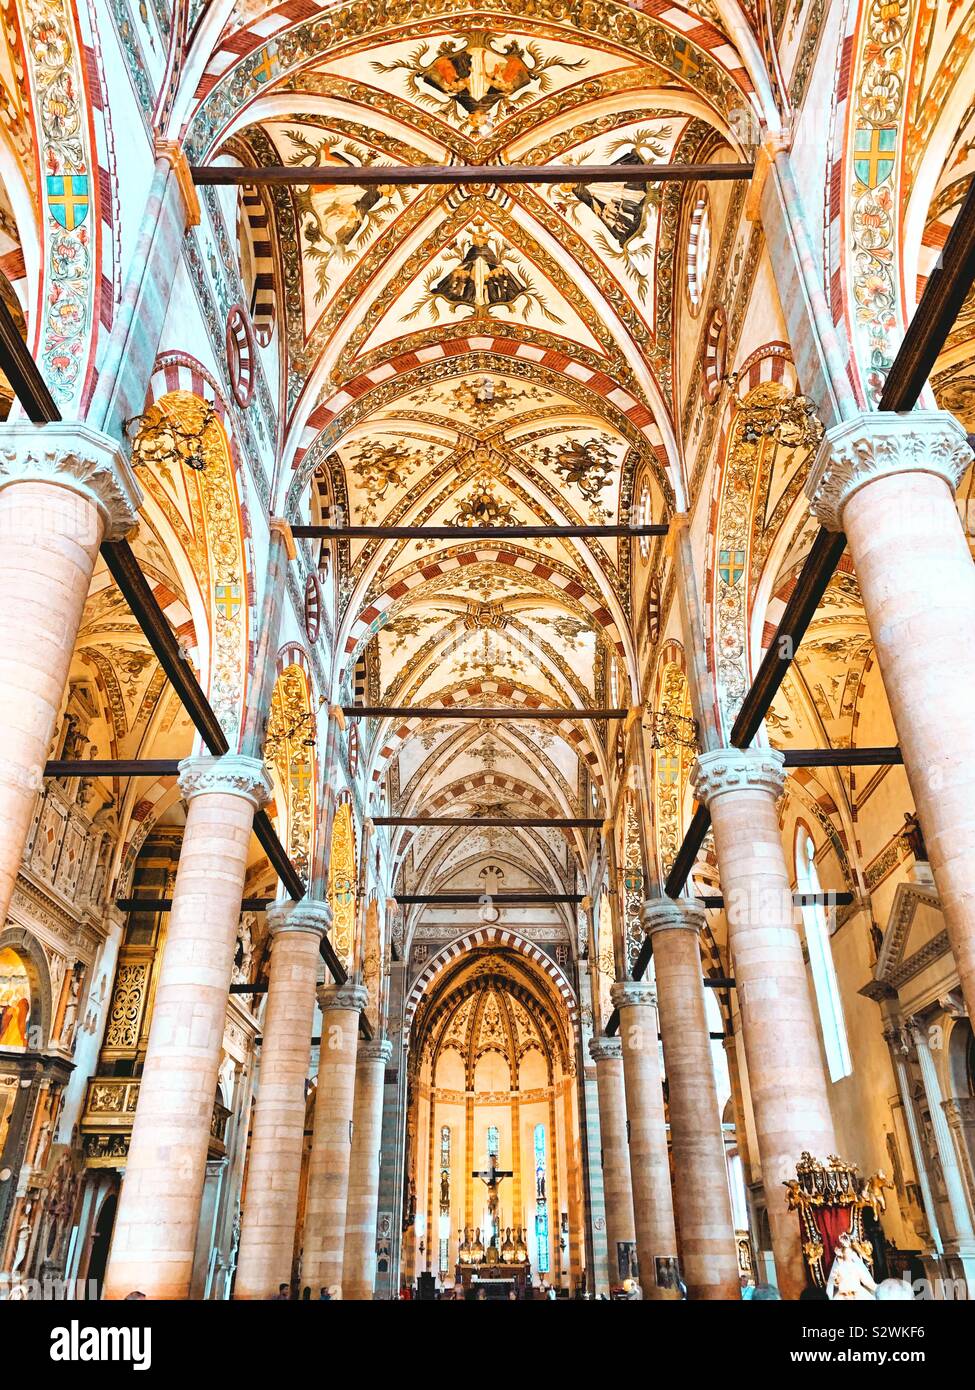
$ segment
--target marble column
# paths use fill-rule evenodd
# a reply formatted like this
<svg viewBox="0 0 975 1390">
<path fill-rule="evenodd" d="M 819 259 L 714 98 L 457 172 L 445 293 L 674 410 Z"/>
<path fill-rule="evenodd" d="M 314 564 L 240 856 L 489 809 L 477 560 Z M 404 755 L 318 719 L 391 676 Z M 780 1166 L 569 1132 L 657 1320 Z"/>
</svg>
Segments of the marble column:
<svg viewBox="0 0 975 1390">
<path fill-rule="evenodd" d="M 660 1027 L 668 1087 L 668 1107 L 673 1162 L 675 1203 L 683 1274 L 690 1299 L 739 1299 L 740 1283 L 728 1175 L 705 1001 L 699 935 L 706 924 L 705 912 L 689 902 L 662 898 L 645 902 L 642 916 L 644 928 L 652 943 Z"/>
<path fill-rule="evenodd" d="M 54 731 L 98 550 L 103 539 L 119 539 L 134 523 L 142 495 L 116 441 L 76 422 L 36 425 L 21 421 L 0 425 L 0 711 L 0 925 L 5 921 Z"/>
<path fill-rule="evenodd" d="M 612 985 L 611 1000 L 618 1012 L 629 1135 L 629 1155 L 635 1231 L 641 1288 L 645 1299 L 677 1298 L 679 1292 L 657 1284 L 657 1259 L 676 1259 L 677 1252 L 666 1123 L 659 1053 L 657 1001 L 653 986 L 649 982 L 626 980 Z"/>
<path fill-rule="evenodd" d="M 347 1203 L 350 1168 L 359 1017 L 369 1001 L 367 991 L 359 984 L 320 986 L 317 997 L 323 1016 L 312 1143 L 309 1160 L 302 1263 L 302 1282 L 316 1297 L 323 1286 L 341 1292 Z"/>
<path fill-rule="evenodd" d="M 869 412 L 826 432 L 806 486 L 816 518 L 829 529 L 845 531 L 946 924 L 969 1015 L 975 1017 L 975 798 L 971 793 L 975 762 L 975 722 L 971 717 L 972 692 L 975 688 L 975 643 L 967 639 L 975 606 L 975 568 L 953 495 L 972 457 L 963 426 L 949 413 L 917 410 L 909 413 Z"/>
<path fill-rule="evenodd" d="M 271 948 L 268 991 L 262 1029 L 262 1043 L 234 1295 L 238 1299 L 266 1299 L 276 1294 L 281 1284 L 291 1282 L 298 1207 L 306 1105 L 305 1086 L 308 1077 L 321 939 L 332 918 L 326 903 L 283 902 L 272 907 L 267 914 Z"/>
<path fill-rule="evenodd" d="M 376 1274 L 376 1242 L 382 1113 L 386 1067 L 390 1061 L 392 1046 L 390 1040 L 359 1041 L 356 1065 L 350 1169 L 347 1201 L 342 1281 L 343 1299 L 364 1301 L 373 1300 Z"/>
<path fill-rule="evenodd" d="M 261 761 L 228 753 L 222 757 L 189 757 L 180 763 L 179 786 L 188 807 L 163 958 L 159 970 L 147 1051 L 105 1282 L 105 1298 L 121 1298 L 136 1289 L 153 1298 L 186 1298 L 189 1293 L 194 1246 L 200 1213 L 238 923 L 255 811 L 270 794 L 269 778 Z"/>
<path fill-rule="evenodd" d="M 777 817 L 777 804 L 784 787 L 783 755 L 774 749 L 716 750 L 698 756 L 691 775 L 695 793 L 710 809 L 729 934 L 729 953 L 737 986 L 749 1085 L 779 1289 L 784 1298 L 796 1298 L 806 1283 L 797 1216 L 788 1211 L 784 1183 L 795 1178 L 796 1164 L 805 1150 L 824 1161 L 837 1148 L 803 954 Z"/>
<path fill-rule="evenodd" d="M 617 1037 L 593 1037 L 588 1047 L 595 1065 L 597 1088 L 606 1233 L 610 1286 L 618 1285 L 626 1273 L 619 1270 L 619 1245 L 634 1247 L 636 1241 L 629 1156 L 626 1127 L 626 1109 L 621 1040 Z"/>
<path fill-rule="evenodd" d="M 975 1229 L 971 1207 L 943 1099 L 938 1070 L 927 1039 L 925 1024 L 919 1020 L 913 1020 L 911 1029 L 929 1113 L 934 1141 L 946 1191 L 953 1230 L 946 1240 L 945 1252 L 958 1256 L 964 1264 L 967 1279 L 975 1288 Z"/>
</svg>

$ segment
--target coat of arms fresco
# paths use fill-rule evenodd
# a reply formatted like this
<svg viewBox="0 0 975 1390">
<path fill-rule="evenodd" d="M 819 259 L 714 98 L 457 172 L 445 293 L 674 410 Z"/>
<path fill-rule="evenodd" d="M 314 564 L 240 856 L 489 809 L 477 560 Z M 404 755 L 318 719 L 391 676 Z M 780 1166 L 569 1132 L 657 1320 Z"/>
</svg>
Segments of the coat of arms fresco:
<svg viewBox="0 0 975 1390">
<path fill-rule="evenodd" d="M 528 270 L 520 258 L 500 235 L 491 233 L 483 223 L 476 223 L 460 234 L 449 249 L 440 256 L 424 279 L 422 293 L 413 309 L 404 316 L 406 322 L 425 313 L 434 321 L 438 320 L 442 309 L 449 314 L 468 309 L 476 316 L 486 316 L 500 309 L 511 311 L 518 307 L 527 319 L 537 307 L 546 319 L 559 324 L 562 320 L 548 308 L 545 297 L 536 287 Z"/>
<path fill-rule="evenodd" d="M 490 131 L 496 119 L 504 118 L 551 88 L 550 70 L 577 71 L 587 67 L 584 58 L 572 62 L 553 56 L 546 57 L 538 44 L 476 30 L 441 42 L 432 54 L 430 44 L 419 45 L 407 58 L 388 63 L 372 62 L 372 69 L 383 76 L 398 70 L 406 73 L 406 88 L 412 97 L 442 117 L 458 121 L 463 132 L 475 138 Z"/>
<path fill-rule="evenodd" d="M 361 187 L 339 185 L 317 185 L 294 188 L 294 194 L 300 220 L 304 256 L 313 264 L 316 287 L 315 301 L 319 304 L 331 288 L 330 277 L 337 263 L 349 265 L 356 260 L 383 225 L 404 207 L 411 189 L 389 185 Z M 331 166 L 347 168 L 374 165 L 378 159 L 372 152 L 350 141 L 327 138 L 315 144 L 298 130 L 289 130 L 286 134 L 294 149 L 285 162 L 294 167 L 317 168 Z"/>
</svg>

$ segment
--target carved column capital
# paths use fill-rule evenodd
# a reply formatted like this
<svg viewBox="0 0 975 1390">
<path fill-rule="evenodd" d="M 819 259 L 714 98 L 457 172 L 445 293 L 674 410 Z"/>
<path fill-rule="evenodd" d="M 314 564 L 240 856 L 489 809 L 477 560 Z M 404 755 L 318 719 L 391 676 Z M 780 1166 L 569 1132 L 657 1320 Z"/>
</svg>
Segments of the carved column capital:
<svg viewBox="0 0 975 1390">
<path fill-rule="evenodd" d="M 142 501 L 142 494 L 131 468 L 117 441 L 85 424 L 75 421 L 61 421 L 45 424 L 17 421 L 0 425 L 0 488 L 18 482 L 44 482 L 68 489 L 95 504 L 102 518 L 105 540 L 118 540 L 133 527 Z"/>
<path fill-rule="evenodd" d="M 307 933 L 320 938 L 327 932 L 332 920 L 332 911 L 329 903 L 312 900 L 283 900 L 270 906 L 267 911 L 268 930 L 272 938 L 278 934 L 288 932 Z"/>
<path fill-rule="evenodd" d="M 348 981 L 342 985 L 320 985 L 317 994 L 318 1002 L 323 1013 L 331 1009 L 362 1011 L 366 1008 L 369 999 L 368 992 L 364 986 Z"/>
<path fill-rule="evenodd" d="M 218 757 L 206 755 L 188 757 L 179 762 L 178 785 L 184 800 L 188 802 L 197 795 L 211 793 L 241 796 L 249 800 L 256 810 L 269 799 L 271 792 L 270 778 L 262 760 L 231 753 Z"/>
<path fill-rule="evenodd" d="M 960 1133 L 964 1130 L 975 1127 L 975 1097 L 954 1097 L 942 1101 L 942 1108 L 950 1127 Z"/>
<path fill-rule="evenodd" d="M 597 1063 L 607 1060 L 622 1060 L 622 1043 L 619 1037 L 601 1036 L 593 1036 L 589 1042 L 589 1050 L 591 1058 Z"/>
<path fill-rule="evenodd" d="M 358 1061 L 381 1062 L 385 1068 L 389 1063 L 392 1053 L 392 1042 L 385 1038 L 369 1040 L 360 1040 L 357 1052 Z"/>
<path fill-rule="evenodd" d="M 611 988 L 611 998 L 614 1008 L 618 1009 L 636 1007 L 656 1007 L 657 1001 L 655 987 L 651 982 L 644 980 L 626 980 L 615 983 Z"/>
<path fill-rule="evenodd" d="M 953 495 L 973 456 L 962 424 L 945 411 L 879 412 L 865 412 L 826 431 L 804 487 L 817 520 L 830 531 L 843 531 L 842 513 L 846 503 L 856 491 L 875 480 L 899 473 L 926 472 L 944 479 Z"/>
<path fill-rule="evenodd" d="M 724 748 L 698 754 L 689 776 L 697 799 L 707 805 L 717 795 L 748 789 L 765 790 L 777 798 L 783 792 L 785 779 L 783 753 L 770 748 L 752 748 L 744 749 Z"/>
<path fill-rule="evenodd" d="M 641 912 L 641 922 L 646 934 L 650 936 L 658 932 L 679 930 L 688 931 L 697 936 L 705 927 L 707 919 L 704 909 L 686 899 L 675 899 L 664 896 L 643 901 Z"/>
</svg>

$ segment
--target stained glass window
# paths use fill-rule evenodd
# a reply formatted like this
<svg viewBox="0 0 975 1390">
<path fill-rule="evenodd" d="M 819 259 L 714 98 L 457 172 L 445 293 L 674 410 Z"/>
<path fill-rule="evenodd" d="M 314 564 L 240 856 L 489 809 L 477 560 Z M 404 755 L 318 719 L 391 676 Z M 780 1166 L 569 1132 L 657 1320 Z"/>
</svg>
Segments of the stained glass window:
<svg viewBox="0 0 975 1390">
<path fill-rule="evenodd" d="M 445 1124 L 441 1129 L 440 1138 L 440 1162 L 441 1172 L 440 1176 L 439 1269 L 442 1275 L 449 1270 L 450 1195 L 451 1129 Z"/>
<path fill-rule="evenodd" d="M 494 1156 L 495 1158 L 499 1157 L 499 1131 L 497 1126 L 489 1126 L 487 1133 L 487 1149 L 488 1157 Z"/>
<path fill-rule="evenodd" d="M 806 904 L 801 909 L 809 958 L 830 1078 L 835 1082 L 852 1073 L 853 1069 L 840 993 L 831 948 L 829 927 L 824 909 L 820 904 Z M 807 832 L 800 825 L 796 840 L 796 866 L 799 891 L 819 895 L 822 891 L 815 863 L 815 846 Z"/>
<path fill-rule="evenodd" d="M 547 1163 L 546 1134 L 544 1125 L 538 1123 L 534 1130 L 534 1150 L 536 1181 L 536 1205 L 535 1226 L 538 1273 L 547 1273 L 550 1267 L 549 1256 L 549 1229 L 547 1191 Z"/>
</svg>

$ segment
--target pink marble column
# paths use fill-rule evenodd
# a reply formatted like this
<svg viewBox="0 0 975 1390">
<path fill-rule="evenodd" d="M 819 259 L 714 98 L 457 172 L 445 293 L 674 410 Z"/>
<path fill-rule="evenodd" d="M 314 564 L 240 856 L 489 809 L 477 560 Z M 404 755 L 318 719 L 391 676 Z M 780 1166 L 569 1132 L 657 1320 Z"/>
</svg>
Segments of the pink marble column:
<svg viewBox="0 0 975 1390">
<path fill-rule="evenodd" d="M 376 1243 L 382 1118 L 385 1074 L 392 1052 L 392 1042 L 382 1039 L 370 1041 L 359 1040 L 356 1068 L 350 1169 L 347 1201 L 342 1283 L 343 1299 L 365 1301 L 373 1299 L 376 1273 Z"/>
<path fill-rule="evenodd" d="M 796 1164 L 805 1150 L 824 1161 L 837 1148 L 800 937 L 792 904 L 791 881 L 784 857 L 776 807 L 784 786 L 783 755 L 773 749 L 725 749 L 699 754 L 691 774 L 696 796 L 710 808 L 729 934 L 729 953 L 737 987 L 746 1061 L 778 1286 L 783 1298 L 796 1298 L 806 1283 L 797 1215 L 788 1211 L 784 1183 L 795 1178 Z"/>
<path fill-rule="evenodd" d="M 728 1175 L 705 1002 L 699 935 L 706 924 L 705 912 L 688 902 L 662 898 L 645 902 L 642 923 L 652 943 L 659 1018 L 667 1080 L 675 1202 L 683 1274 L 690 1299 L 739 1299 L 740 1283 Z"/>
<path fill-rule="evenodd" d="M 638 1265 L 644 1299 L 678 1298 L 678 1291 L 657 1284 L 657 1259 L 675 1260 L 677 1255 L 668 1145 L 659 1053 L 658 1022 L 655 991 L 649 982 L 629 980 L 615 983 L 611 991 L 612 1004 L 619 1010 L 619 1034 L 622 1046 L 624 1082 L 629 1133 L 629 1156 Z"/>
<path fill-rule="evenodd" d="M 827 431 L 806 486 L 816 518 L 829 529 L 845 531 L 957 966 L 969 1014 L 975 1018 L 975 794 L 975 645 L 970 635 L 975 603 L 975 566 L 953 494 L 973 456 L 961 423 L 945 412 L 917 411 L 900 415 L 887 412 L 867 413 Z M 975 515 L 964 519 L 969 535 L 975 530 Z"/>
<path fill-rule="evenodd" d="M 321 986 L 317 994 L 323 1017 L 313 1134 L 309 1165 L 302 1262 L 302 1284 L 311 1287 L 315 1298 L 322 1286 L 341 1292 L 343 1273 L 345 1230 L 350 1168 L 359 1017 L 369 1001 L 365 987 L 349 982 L 342 986 Z"/>
<path fill-rule="evenodd" d="M 291 1281 L 298 1209 L 306 1105 L 305 1088 L 309 1067 L 321 939 L 331 920 L 331 911 L 325 903 L 288 902 L 273 906 L 268 913 L 271 948 L 268 993 L 262 1028 L 262 1043 L 234 1295 L 238 1299 L 267 1299 Z"/>
<path fill-rule="evenodd" d="M 634 1221 L 632 1184 L 626 1126 L 626 1105 L 621 1040 L 617 1037 L 592 1037 L 588 1048 L 595 1064 L 599 1117 L 604 1205 L 610 1285 L 617 1286 L 626 1275 L 626 1268 L 620 1270 L 619 1245 L 634 1247 L 636 1239 Z"/>
<path fill-rule="evenodd" d="M 240 908 L 255 812 L 270 793 L 269 779 L 261 761 L 232 754 L 221 757 L 189 757 L 180 764 L 179 785 L 188 808 L 165 946 L 157 983 L 147 1051 L 106 1277 L 104 1297 L 118 1299 L 137 1289 L 152 1298 L 180 1299 L 188 1296 L 204 1183 Z"/>
<path fill-rule="evenodd" d="M 0 712 L 0 926 L 5 921 L 58 716 L 98 549 L 103 539 L 117 539 L 133 526 L 142 495 L 116 442 L 80 423 L 37 425 L 19 422 L 0 425 Z"/>
</svg>

